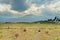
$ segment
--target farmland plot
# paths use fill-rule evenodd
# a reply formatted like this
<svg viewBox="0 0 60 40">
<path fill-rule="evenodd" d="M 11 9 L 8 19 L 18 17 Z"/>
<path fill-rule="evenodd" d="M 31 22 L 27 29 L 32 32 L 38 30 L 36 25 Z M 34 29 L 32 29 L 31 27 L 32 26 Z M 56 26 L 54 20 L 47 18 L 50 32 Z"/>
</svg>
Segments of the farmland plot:
<svg viewBox="0 0 60 40">
<path fill-rule="evenodd" d="M 60 25 L 58 24 L 38 24 L 40 23 L 34 24 L 16 24 L 18 23 L 14 24 L 13 23 L 11 24 L 0 24 L 0 40 L 60 40 Z"/>
</svg>

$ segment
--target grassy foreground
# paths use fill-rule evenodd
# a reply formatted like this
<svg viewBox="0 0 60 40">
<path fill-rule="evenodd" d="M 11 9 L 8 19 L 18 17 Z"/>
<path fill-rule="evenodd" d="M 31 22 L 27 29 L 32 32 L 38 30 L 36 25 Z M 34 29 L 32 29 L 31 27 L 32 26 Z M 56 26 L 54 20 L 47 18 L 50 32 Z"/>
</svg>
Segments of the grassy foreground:
<svg viewBox="0 0 60 40">
<path fill-rule="evenodd" d="M 52 23 L 0 23 L 0 40 L 60 40 L 60 24 Z"/>
</svg>

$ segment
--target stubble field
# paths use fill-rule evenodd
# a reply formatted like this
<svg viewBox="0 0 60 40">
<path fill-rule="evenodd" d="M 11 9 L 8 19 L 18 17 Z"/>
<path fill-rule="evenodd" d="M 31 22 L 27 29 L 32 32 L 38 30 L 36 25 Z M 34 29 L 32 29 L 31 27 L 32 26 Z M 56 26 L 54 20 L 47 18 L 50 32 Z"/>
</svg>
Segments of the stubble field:
<svg viewBox="0 0 60 40">
<path fill-rule="evenodd" d="M 51 24 L 49 23 L 45 24 L 36 23 L 34 24 L 35 23 L 31 24 L 17 23 L 6 23 L 8 24 L 2 23 L 4 24 L 0 23 L 0 40 L 60 40 L 60 24 Z"/>
</svg>

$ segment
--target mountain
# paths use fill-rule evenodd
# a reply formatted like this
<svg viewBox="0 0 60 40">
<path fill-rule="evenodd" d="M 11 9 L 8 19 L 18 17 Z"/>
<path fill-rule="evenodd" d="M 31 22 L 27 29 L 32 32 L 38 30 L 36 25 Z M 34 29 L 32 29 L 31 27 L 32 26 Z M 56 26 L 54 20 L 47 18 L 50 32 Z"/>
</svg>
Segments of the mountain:
<svg viewBox="0 0 60 40">
<path fill-rule="evenodd" d="M 40 18 L 42 17 L 31 14 L 28 14 L 30 15 L 21 16 L 23 17 L 12 18 L 5 20 L 8 22 L 29 22 L 38 21 L 42 19 Z"/>
</svg>

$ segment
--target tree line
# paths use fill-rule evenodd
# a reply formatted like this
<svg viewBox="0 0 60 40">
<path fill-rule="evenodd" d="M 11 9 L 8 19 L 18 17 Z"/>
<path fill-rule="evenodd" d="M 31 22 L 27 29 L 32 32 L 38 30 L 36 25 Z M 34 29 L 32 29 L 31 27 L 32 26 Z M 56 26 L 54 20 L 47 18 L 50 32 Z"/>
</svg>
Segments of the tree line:
<svg viewBox="0 0 60 40">
<path fill-rule="evenodd" d="M 46 21 L 51 22 L 59 22 L 60 20 L 60 18 L 56 17 L 53 19 L 49 19 Z"/>
</svg>

